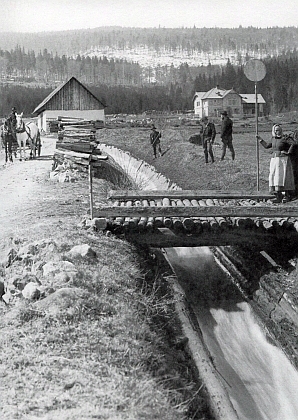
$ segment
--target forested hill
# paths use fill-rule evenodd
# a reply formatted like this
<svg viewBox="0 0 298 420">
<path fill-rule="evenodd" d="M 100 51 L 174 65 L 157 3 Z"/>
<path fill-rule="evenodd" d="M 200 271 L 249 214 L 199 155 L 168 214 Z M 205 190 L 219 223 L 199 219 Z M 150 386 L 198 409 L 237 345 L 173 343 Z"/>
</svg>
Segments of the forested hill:
<svg viewBox="0 0 298 420">
<path fill-rule="evenodd" d="M 250 57 L 261 58 L 266 66 L 266 77 L 259 83 L 258 88 L 265 100 L 267 113 L 275 113 L 298 110 L 298 104 L 298 27 L 261 29 L 252 27 L 231 29 L 215 28 L 182 28 L 178 29 L 156 28 L 149 29 L 109 27 L 96 29 L 30 34 L 0 33 L 0 116 L 6 114 L 12 105 L 28 114 L 59 84 L 74 76 L 91 88 L 99 99 L 106 104 L 108 113 L 139 113 L 149 109 L 162 110 L 188 110 L 193 108 L 193 96 L 196 91 L 205 92 L 218 85 L 225 89 L 234 88 L 237 92 L 254 93 L 254 84 L 245 77 L 244 68 L 246 62 Z M 189 57 L 198 57 L 201 53 L 209 60 L 206 64 L 187 61 Z M 137 59 L 132 60 L 133 49 Z M 110 55 L 116 51 L 120 56 Z M 222 62 L 216 62 L 219 56 Z M 143 63 L 139 60 L 142 55 Z"/>
<path fill-rule="evenodd" d="M 85 29 L 54 32 L 26 33 L 0 33 L 0 48 L 6 50 L 14 49 L 17 45 L 37 53 L 45 49 L 52 54 L 71 56 L 91 51 L 100 46 L 121 49 L 130 49 L 145 46 L 156 51 L 164 50 L 173 51 L 180 49 L 193 53 L 198 52 L 212 53 L 229 51 L 232 55 L 241 52 L 258 54 L 260 58 L 279 55 L 287 51 L 293 51 L 298 45 L 298 27 L 283 27 L 261 28 L 249 27 L 245 28 L 241 26 L 237 28 L 172 28 L 139 28 L 103 27 L 92 29 Z M 216 23 L 220 26 L 220 22 Z"/>
</svg>

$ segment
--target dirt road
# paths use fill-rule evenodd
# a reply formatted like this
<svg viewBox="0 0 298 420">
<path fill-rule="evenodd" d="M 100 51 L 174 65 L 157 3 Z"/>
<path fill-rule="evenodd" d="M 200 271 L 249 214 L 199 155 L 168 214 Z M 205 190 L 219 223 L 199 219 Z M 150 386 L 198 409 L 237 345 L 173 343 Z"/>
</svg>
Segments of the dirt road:
<svg viewBox="0 0 298 420">
<path fill-rule="evenodd" d="M 3 244 L 5 238 L 14 237 L 14 238 L 30 229 L 30 237 L 34 229 L 37 235 L 46 235 L 49 231 L 53 232 L 53 223 L 59 225 L 68 215 L 72 217 L 76 215 L 80 217 L 86 209 L 86 205 L 88 202 L 88 186 L 84 187 L 85 180 L 81 182 L 71 183 L 60 183 L 50 180 L 49 176 L 52 166 L 52 159 L 55 148 L 55 138 L 45 136 L 42 140 L 42 152 L 41 157 L 33 160 L 20 161 L 16 158 L 13 163 L 5 165 L 4 151 L 0 150 L 0 194 L 1 198 L 0 207 L 0 239 Z M 49 224 L 49 218 L 51 218 L 51 223 Z"/>
</svg>

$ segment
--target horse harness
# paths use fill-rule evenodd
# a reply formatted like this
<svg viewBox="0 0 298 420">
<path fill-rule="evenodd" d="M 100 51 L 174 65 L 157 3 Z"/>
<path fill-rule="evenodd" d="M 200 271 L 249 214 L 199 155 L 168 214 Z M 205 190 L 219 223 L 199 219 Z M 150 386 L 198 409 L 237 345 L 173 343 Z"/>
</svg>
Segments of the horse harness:
<svg viewBox="0 0 298 420">
<path fill-rule="evenodd" d="M 24 121 L 22 121 L 21 126 L 23 128 L 18 128 L 16 129 L 16 133 L 22 133 L 26 132 L 26 135 L 27 133 L 29 139 L 33 142 L 33 140 L 30 134 L 31 132 L 31 128 L 30 130 L 29 124 L 25 124 Z M 27 127 L 28 131 L 26 129 Z"/>
</svg>

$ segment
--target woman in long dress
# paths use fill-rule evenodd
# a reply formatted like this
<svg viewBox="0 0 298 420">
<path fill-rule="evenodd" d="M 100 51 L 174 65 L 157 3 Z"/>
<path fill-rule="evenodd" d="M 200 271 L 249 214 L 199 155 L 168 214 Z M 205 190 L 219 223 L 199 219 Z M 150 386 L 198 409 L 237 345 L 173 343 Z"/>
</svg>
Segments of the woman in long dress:
<svg viewBox="0 0 298 420">
<path fill-rule="evenodd" d="M 275 124 L 272 129 L 272 138 L 271 142 L 267 142 L 257 135 L 257 137 L 263 147 L 267 149 L 272 148 L 272 156 L 270 161 L 269 182 L 269 191 L 274 193 L 276 197 L 273 201 L 278 203 L 290 201 L 291 195 L 295 189 L 294 176 L 291 160 L 289 156 L 293 149 L 293 145 L 291 145 L 285 136 L 283 136 L 282 128 L 279 124 Z"/>
</svg>

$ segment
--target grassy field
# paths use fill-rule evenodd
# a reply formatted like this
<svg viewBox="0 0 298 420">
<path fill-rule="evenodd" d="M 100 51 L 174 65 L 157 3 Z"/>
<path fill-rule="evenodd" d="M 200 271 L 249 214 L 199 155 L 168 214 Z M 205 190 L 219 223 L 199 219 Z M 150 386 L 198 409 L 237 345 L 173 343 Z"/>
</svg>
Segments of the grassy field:
<svg viewBox="0 0 298 420">
<path fill-rule="evenodd" d="M 98 133 L 98 138 L 100 142 L 118 147 L 129 152 L 134 156 L 145 161 L 154 166 L 160 172 L 183 189 L 224 190 L 230 190 L 257 191 L 257 156 L 255 135 L 253 132 L 247 133 L 235 133 L 233 142 L 237 158 L 232 162 L 229 150 L 224 161 L 220 161 L 221 151 L 221 141 L 218 133 L 215 141 L 214 148 L 215 164 L 205 164 L 202 146 L 192 144 L 188 141 L 190 136 L 196 133 L 196 129 L 192 127 L 176 128 L 161 127 L 157 127 L 162 132 L 161 147 L 164 154 L 161 158 L 154 159 L 151 145 L 149 141 L 150 129 L 136 128 L 102 129 Z M 259 189 L 268 191 L 268 181 L 270 152 L 260 147 L 259 154 Z M 262 133 L 264 140 L 270 140 L 270 133 Z"/>
</svg>

